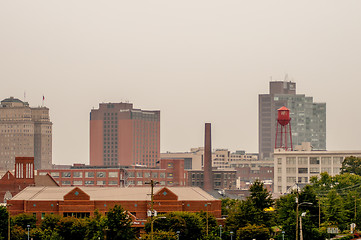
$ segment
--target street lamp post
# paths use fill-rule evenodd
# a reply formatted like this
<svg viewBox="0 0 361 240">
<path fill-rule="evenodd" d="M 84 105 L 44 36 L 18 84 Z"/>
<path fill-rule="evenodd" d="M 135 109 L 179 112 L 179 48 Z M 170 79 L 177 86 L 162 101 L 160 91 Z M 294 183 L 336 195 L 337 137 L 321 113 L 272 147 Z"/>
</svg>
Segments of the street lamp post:
<svg viewBox="0 0 361 240">
<path fill-rule="evenodd" d="M 9 207 L 13 205 L 11 204 L 7 204 L 8 218 L 8 240 L 10 240 L 10 238 L 11 230 L 10 232 L 11 227 L 10 223 L 11 221 Z"/>
<path fill-rule="evenodd" d="M 231 240 L 233 240 L 233 231 L 230 232 L 231 238 Z"/>
<path fill-rule="evenodd" d="M 177 240 L 179 240 L 180 231 L 175 232 L 177 233 Z"/>
<path fill-rule="evenodd" d="M 206 206 L 207 207 L 206 210 L 206 233 L 208 237 L 209 224 L 208 221 L 208 206 L 212 204 L 211 203 L 207 203 Z"/>
<path fill-rule="evenodd" d="M 154 219 L 153 221 L 154 213 L 154 208 L 153 210 L 154 202 L 154 186 L 160 182 L 153 181 L 153 179 L 151 179 L 150 182 L 146 182 L 145 184 L 150 184 L 151 186 L 151 206 L 150 210 L 151 226 L 151 240 L 153 240 L 153 225 Z M 161 217 L 159 218 L 164 218 L 162 217 Z"/>
<path fill-rule="evenodd" d="M 220 239 L 222 239 L 222 225 L 219 225 L 220 231 Z"/>
<path fill-rule="evenodd" d="M 300 217 L 300 240 L 303 240 L 303 236 L 302 225 L 302 217 L 305 217 L 306 213 L 307 212 L 303 212 Z"/>
<path fill-rule="evenodd" d="M 27 225 L 28 233 L 28 240 L 29 240 L 29 233 L 30 225 Z"/>
<path fill-rule="evenodd" d="M 299 206 L 306 205 L 313 205 L 313 204 L 309 202 L 305 202 L 299 203 L 298 200 L 298 195 L 296 198 L 296 205 L 297 203 L 296 208 L 296 240 L 300 240 L 298 238 L 299 233 L 298 232 L 298 223 L 299 225 L 298 218 L 298 214 Z"/>
<path fill-rule="evenodd" d="M 154 226 L 154 222 L 158 219 L 164 219 L 167 217 L 163 216 L 159 216 L 159 217 L 152 218 L 151 221 L 151 239 L 153 239 L 154 232 L 154 228 L 153 230 Z"/>
</svg>

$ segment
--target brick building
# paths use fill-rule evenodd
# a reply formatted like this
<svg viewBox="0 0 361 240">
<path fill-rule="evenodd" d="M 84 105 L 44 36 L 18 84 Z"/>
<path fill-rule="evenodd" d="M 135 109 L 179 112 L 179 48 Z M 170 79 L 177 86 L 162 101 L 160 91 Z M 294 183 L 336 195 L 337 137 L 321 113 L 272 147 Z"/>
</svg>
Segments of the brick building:
<svg viewBox="0 0 361 240">
<path fill-rule="evenodd" d="M 127 188 L 89 187 L 28 187 L 7 202 L 10 204 L 9 209 L 10 215 L 16 215 L 22 213 L 29 213 L 35 215 L 38 221 L 45 217 L 46 214 L 55 214 L 63 216 L 70 216 L 83 217 L 92 216 L 96 208 L 101 214 L 106 214 L 114 205 L 119 204 L 133 215 L 136 219 L 136 223 L 143 226 L 147 218 L 147 212 L 150 208 L 151 199 L 150 195 L 151 187 Z M 176 211 L 198 212 L 203 211 L 213 214 L 217 218 L 221 218 L 221 200 L 216 199 L 198 187 L 154 187 L 154 209 L 160 214 Z"/>
<path fill-rule="evenodd" d="M 138 164 L 150 167 L 155 167 L 156 163 L 159 159 L 160 149 L 160 111 L 147 111 L 133 108 L 133 104 L 129 103 L 99 103 L 99 109 L 92 109 L 90 115 L 90 165 L 95 166 L 128 166 Z"/>
<path fill-rule="evenodd" d="M 161 159 L 157 168 L 148 168 L 144 166 L 113 167 L 111 166 L 95 166 L 75 165 L 70 169 L 58 169 L 38 170 L 37 175 L 45 175 L 49 173 L 58 183 L 61 186 L 92 186 L 115 187 L 122 187 L 126 186 L 135 187 L 143 186 L 152 179 L 158 182 L 162 186 L 186 186 L 186 174 L 184 170 L 184 159 Z"/>
<path fill-rule="evenodd" d="M 0 202 L 6 202 L 22 190 L 29 186 L 59 186 L 49 174 L 42 176 L 34 176 L 34 157 L 15 157 L 15 175 L 11 171 L 7 171 L 0 180 Z"/>
</svg>

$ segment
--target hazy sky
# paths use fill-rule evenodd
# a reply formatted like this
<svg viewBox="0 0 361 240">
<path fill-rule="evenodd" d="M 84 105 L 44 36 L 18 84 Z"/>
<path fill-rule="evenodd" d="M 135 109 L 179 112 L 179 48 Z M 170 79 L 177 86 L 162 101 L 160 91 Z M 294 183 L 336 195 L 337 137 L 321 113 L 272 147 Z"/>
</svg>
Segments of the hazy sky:
<svg viewBox="0 0 361 240">
<path fill-rule="evenodd" d="M 89 0 L 49 1 L 0 1 L 0 99 L 12 96 L 23 99 L 26 91 L 26 100 L 33 106 L 41 105 L 43 93 L 53 121 L 53 162 L 57 164 L 69 164 L 75 162 L 89 163 L 89 111 L 101 102 L 131 101 L 136 108 L 161 111 L 161 151 L 187 151 L 192 147 L 203 146 L 204 122 L 212 122 L 212 148 L 242 149 L 251 152 L 258 152 L 258 94 L 267 93 L 270 79 L 282 81 L 286 73 L 297 83 L 297 92 L 312 96 L 316 102 L 327 102 L 327 149 L 332 150 L 360 149 L 361 123 L 360 95 L 361 79 L 361 1 L 306 0 L 298 1 L 275 1 L 271 0 L 233 1 L 206 0 L 158 1 L 93 1 Z"/>
</svg>

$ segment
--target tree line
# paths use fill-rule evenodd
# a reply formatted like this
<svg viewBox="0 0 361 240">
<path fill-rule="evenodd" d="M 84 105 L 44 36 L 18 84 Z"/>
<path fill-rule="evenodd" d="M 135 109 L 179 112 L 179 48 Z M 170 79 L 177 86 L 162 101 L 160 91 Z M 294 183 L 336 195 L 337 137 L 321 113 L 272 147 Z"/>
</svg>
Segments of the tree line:
<svg viewBox="0 0 361 240">
<path fill-rule="evenodd" d="M 361 211 L 360 207 L 361 185 L 361 158 L 349 157 L 344 160 L 342 166 L 340 175 L 332 176 L 326 173 L 310 178 L 310 184 L 301 189 L 274 200 L 271 195 L 264 187 L 262 182 L 258 181 L 254 182 L 250 188 L 250 196 L 244 200 L 228 199 L 222 199 L 222 215 L 226 216 L 223 226 L 219 226 L 214 216 L 205 212 L 194 213 L 188 212 L 171 212 L 154 219 L 154 229 L 153 240 L 159 240 L 167 239 L 171 240 L 182 239 L 198 240 L 217 239 L 222 235 L 222 239 L 249 240 L 283 239 L 292 240 L 296 239 L 296 229 L 301 229 L 296 223 L 302 220 L 302 227 L 303 239 L 321 240 L 333 236 L 327 233 L 328 228 L 338 228 L 341 232 L 348 233 L 352 222 L 361 227 Z M 83 239 L 87 240 L 108 239 L 151 239 L 150 218 L 145 225 L 145 233 L 141 234 L 136 228 L 131 227 L 132 221 L 125 209 L 116 204 L 105 216 L 96 211 L 92 217 L 84 218 L 64 217 L 50 214 L 45 216 L 41 223 L 37 225 L 34 215 L 21 214 L 11 217 L 11 240 L 26 239 L 29 230 L 29 237 L 35 240 L 41 239 L 48 240 Z M 5 207 L 0 207 L 0 240 L 7 239 L 8 223 L 8 213 Z"/>
</svg>

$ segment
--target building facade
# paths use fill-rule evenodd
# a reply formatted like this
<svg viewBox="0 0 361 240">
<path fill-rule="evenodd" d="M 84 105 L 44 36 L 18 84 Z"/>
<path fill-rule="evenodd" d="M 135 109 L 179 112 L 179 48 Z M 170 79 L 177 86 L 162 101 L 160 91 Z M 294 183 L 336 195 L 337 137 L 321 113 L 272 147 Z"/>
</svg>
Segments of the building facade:
<svg viewBox="0 0 361 240">
<path fill-rule="evenodd" d="M 65 216 L 87 217 L 93 215 L 96 208 L 100 213 L 105 214 L 116 205 L 120 205 L 135 217 L 134 223 L 143 226 L 147 219 L 147 211 L 150 210 L 151 200 L 151 187 L 131 188 L 81 187 L 28 187 L 18 194 L 11 200 L 9 200 L 9 211 L 12 216 L 23 213 L 33 214 L 39 221 L 44 218 L 46 214 L 55 214 Z M 203 211 L 213 215 L 220 220 L 221 216 L 221 200 L 217 200 L 206 192 L 199 188 L 185 187 L 154 187 L 154 210 L 160 214 L 164 214 L 175 211 L 199 212 Z"/>
<path fill-rule="evenodd" d="M 60 186 L 83 186 L 92 187 L 96 186 L 103 187 L 141 187 L 146 186 L 151 179 L 159 183 L 159 186 L 186 186 L 187 183 L 186 178 L 186 173 L 184 170 L 184 159 L 162 159 L 157 167 L 158 168 L 148 168 L 136 166 L 126 167 L 114 167 L 110 166 L 106 167 L 102 166 L 98 167 L 96 166 L 76 165 L 70 169 L 58 169 L 38 170 L 37 174 L 41 176 L 42 175 L 50 174 Z"/>
<path fill-rule="evenodd" d="M 156 163 L 159 159 L 160 151 L 160 111 L 147 111 L 133 108 L 133 104 L 129 103 L 99 103 L 99 109 L 92 109 L 90 115 L 90 165 L 95 166 L 116 166 L 145 165 L 149 167 L 155 167 Z"/>
<path fill-rule="evenodd" d="M 293 145 L 299 145 L 303 142 L 310 142 L 314 150 L 326 150 L 326 103 L 317 103 L 313 102 L 313 97 L 309 97 L 302 94 L 296 94 L 296 83 L 287 81 L 272 81 L 270 84 L 270 89 L 269 94 L 259 94 L 259 153 L 261 159 L 271 157 L 275 147 L 275 140 L 277 119 L 277 110 L 283 106 L 287 107 L 290 111 L 292 135 L 292 139 Z"/>
<path fill-rule="evenodd" d="M 52 123 L 49 117 L 49 109 L 45 107 L 40 107 L 34 108 L 30 107 L 28 103 L 15 98 L 11 97 L 1 101 L 0 112 L 0 167 L 4 170 L 14 170 L 15 157 L 34 157 L 35 165 L 35 169 L 51 168 L 52 164 Z"/>
<path fill-rule="evenodd" d="M 288 189 L 296 183 L 309 183 L 312 176 L 319 176 L 321 172 L 326 172 L 332 176 L 339 174 L 342 163 L 345 158 L 351 156 L 361 157 L 361 151 L 276 151 L 274 154 L 274 192 L 282 194 L 286 193 Z"/>
</svg>

